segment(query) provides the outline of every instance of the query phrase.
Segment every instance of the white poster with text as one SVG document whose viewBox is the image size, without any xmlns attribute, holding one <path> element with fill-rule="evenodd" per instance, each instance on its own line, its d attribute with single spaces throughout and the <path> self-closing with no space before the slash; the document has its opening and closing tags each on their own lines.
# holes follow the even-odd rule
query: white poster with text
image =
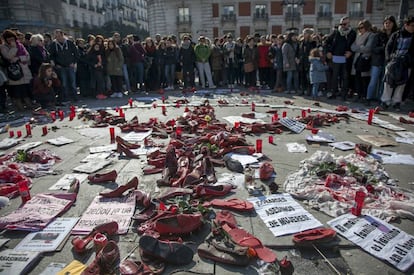
<svg viewBox="0 0 414 275">
<path fill-rule="evenodd" d="M 329 225 L 340 234 L 366 251 L 371 254 L 390 263 L 398 269 L 405 272 L 414 262 L 414 237 L 395 227 L 381 220 L 368 215 L 357 217 L 351 214 L 345 214 L 328 222 Z"/>
</svg>

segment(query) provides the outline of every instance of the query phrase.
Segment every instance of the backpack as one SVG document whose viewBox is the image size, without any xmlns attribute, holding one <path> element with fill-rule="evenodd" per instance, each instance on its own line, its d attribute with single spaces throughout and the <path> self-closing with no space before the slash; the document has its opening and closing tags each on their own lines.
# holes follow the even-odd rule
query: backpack
<svg viewBox="0 0 414 275">
<path fill-rule="evenodd" d="M 385 76 L 385 82 L 392 88 L 402 85 L 406 83 L 408 79 L 408 71 L 407 56 L 405 55 L 400 55 L 392 58 L 390 62 L 386 65 Z"/>
</svg>

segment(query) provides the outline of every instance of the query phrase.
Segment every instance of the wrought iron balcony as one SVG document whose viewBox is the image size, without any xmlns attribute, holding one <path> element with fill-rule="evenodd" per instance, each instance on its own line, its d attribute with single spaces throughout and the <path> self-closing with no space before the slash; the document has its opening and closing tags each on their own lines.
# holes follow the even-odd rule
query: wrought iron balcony
<svg viewBox="0 0 414 275">
<path fill-rule="evenodd" d="M 364 16 L 364 12 L 362 11 L 350 11 L 349 14 L 350 17 L 353 18 L 363 18 Z"/>
<path fill-rule="evenodd" d="M 269 13 L 261 13 L 257 12 L 255 13 L 254 14 L 254 20 L 257 21 L 267 21 L 269 19 L 268 14 Z"/>
<path fill-rule="evenodd" d="M 187 15 L 189 16 L 177 16 L 177 19 L 176 20 L 178 25 L 189 24 L 191 24 L 192 20 L 191 22 L 191 16 Z"/>
<path fill-rule="evenodd" d="M 285 20 L 288 21 L 299 21 L 301 20 L 301 16 L 300 12 L 286 12 L 285 15 Z"/>
<path fill-rule="evenodd" d="M 224 22 L 235 22 L 236 20 L 236 15 L 234 14 L 223 14 L 221 17 L 221 21 Z"/>
<path fill-rule="evenodd" d="M 332 12 L 323 11 L 320 11 L 317 13 L 318 19 L 332 19 Z"/>
</svg>

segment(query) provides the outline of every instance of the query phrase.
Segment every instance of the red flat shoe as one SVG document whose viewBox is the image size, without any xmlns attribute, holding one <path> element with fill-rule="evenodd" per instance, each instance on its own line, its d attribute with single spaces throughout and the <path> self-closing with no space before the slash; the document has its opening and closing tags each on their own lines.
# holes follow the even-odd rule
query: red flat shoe
<svg viewBox="0 0 414 275">
<path fill-rule="evenodd" d="M 120 261 L 120 252 L 117 243 L 113 241 L 109 241 L 97 254 L 94 260 L 86 269 L 82 271 L 81 275 L 88 275 L 109 274 L 113 274 L 115 270 L 119 265 Z"/>
<path fill-rule="evenodd" d="M 332 229 L 328 228 L 317 228 L 319 229 L 314 229 L 301 232 L 293 235 L 293 242 L 297 245 L 306 246 L 311 245 L 317 243 L 323 243 L 331 241 L 336 237 L 336 231 Z"/>
<path fill-rule="evenodd" d="M 113 170 L 106 173 L 100 173 L 102 174 L 96 173 L 98 174 L 90 175 L 88 176 L 88 180 L 92 183 L 100 183 L 111 182 L 115 182 L 115 181 L 117 177 L 117 171 L 115 170 Z"/>
<path fill-rule="evenodd" d="M 127 184 L 120 186 L 116 189 L 110 192 L 106 193 L 100 193 L 101 196 L 105 198 L 110 198 L 121 197 L 125 191 L 129 190 L 130 189 L 137 189 L 138 185 L 139 182 L 137 177 L 132 178 Z"/>
<path fill-rule="evenodd" d="M 233 186 L 229 184 L 213 185 L 209 185 L 203 184 L 201 185 L 197 185 L 195 188 L 195 192 L 198 197 L 207 196 L 223 196 L 227 194 L 232 190 Z"/>
<path fill-rule="evenodd" d="M 178 234 L 176 235 L 183 234 L 188 234 L 202 226 L 202 222 L 201 220 L 202 216 L 201 214 L 178 214 L 158 219 L 155 223 L 155 230 L 161 235 Z"/>
<path fill-rule="evenodd" d="M 110 223 L 106 223 L 96 226 L 89 234 L 82 238 L 80 237 L 74 237 L 71 242 L 73 246 L 74 251 L 78 253 L 82 253 L 86 251 L 88 245 L 94 238 L 97 233 L 112 235 L 116 233 L 117 233 L 119 227 L 117 222 L 108 222 Z"/>
<path fill-rule="evenodd" d="M 162 157 L 161 158 L 151 159 L 147 159 L 148 166 L 149 165 L 151 165 L 157 168 L 164 168 L 165 166 L 166 158 Z"/>
<path fill-rule="evenodd" d="M 116 142 L 121 144 L 130 149 L 137 149 L 141 147 L 141 145 L 132 143 L 125 140 L 119 136 L 116 136 Z"/>
</svg>

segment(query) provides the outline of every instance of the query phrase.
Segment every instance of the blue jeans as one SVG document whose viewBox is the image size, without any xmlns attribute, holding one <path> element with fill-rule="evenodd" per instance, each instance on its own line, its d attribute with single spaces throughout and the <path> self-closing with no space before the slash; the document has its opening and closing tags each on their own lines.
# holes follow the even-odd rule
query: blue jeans
<svg viewBox="0 0 414 275">
<path fill-rule="evenodd" d="M 136 80 L 139 85 L 140 83 L 140 89 L 143 83 L 144 85 L 144 63 L 142 62 L 140 62 L 135 64 L 134 65 L 136 72 Z"/>
<path fill-rule="evenodd" d="M 286 82 L 287 89 L 285 90 L 289 91 L 293 91 L 297 92 L 299 90 L 298 87 L 299 83 L 298 72 L 296 71 L 287 71 L 287 84 Z M 292 82 L 293 80 L 293 84 Z"/>
<path fill-rule="evenodd" d="M 123 72 L 124 81 L 126 86 L 126 90 L 130 91 L 131 89 L 129 77 L 128 71 L 127 64 L 123 64 L 122 70 Z"/>
<path fill-rule="evenodd" d="M 166 82 L 168 86 L 172 86 L 174 85 L 175 75 L 175 64 L 166 64 L 165 67 L 165 72 Z"/>
<path fill-rule="evenodd" d="M 312 86 L 312 97 L 315 98 L 318 96 L 319 86 L 320 83 L 313 83 Z"/>
<path fill-rule="evenodd" d="M 76 75 L 75 71 L 73 67 L 58 67 L 60 68 L 56 68 L 57 73 L 61 81 L 62 89 L 63 93 L 64 94 L 60 95 L 60 100 L 63 101 L 70 99 L 76 100 L 77 98 L 76 81 Z"/>
<path fill-rule="evenodd" d="M 382 69 L 382 67 L 378 66 L 372 66 L 371 69 L 371 77 L 367 90 L 367 97 L 366 95 L 367 100 L 375 99 L 379 96 L 375 93 L 378 87 L 378 83 L 379 79 Z"/>
</svg>

